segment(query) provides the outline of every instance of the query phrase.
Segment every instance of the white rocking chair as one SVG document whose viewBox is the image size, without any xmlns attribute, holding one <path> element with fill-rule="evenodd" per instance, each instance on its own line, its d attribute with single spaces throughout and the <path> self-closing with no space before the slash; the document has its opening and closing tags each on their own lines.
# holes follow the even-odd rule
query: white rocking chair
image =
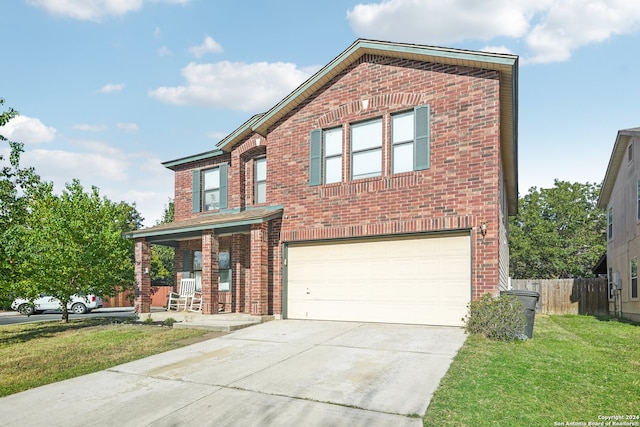
<svg viewBox="0 0 640 427">
<path fill-rule="evenodd" d="M 170 291 L 168 300 L 167 309 L 169 311 L 173 309 L 177 311 L 181 310 L 186 311 L 201 311 L 202 305 L 202 293 L 197 291 L 196 290 L 196 279 L 192 278 L 193 279 L 182 279 L 180 283 L 180 288 L 178 293 Z"/>
</svg>

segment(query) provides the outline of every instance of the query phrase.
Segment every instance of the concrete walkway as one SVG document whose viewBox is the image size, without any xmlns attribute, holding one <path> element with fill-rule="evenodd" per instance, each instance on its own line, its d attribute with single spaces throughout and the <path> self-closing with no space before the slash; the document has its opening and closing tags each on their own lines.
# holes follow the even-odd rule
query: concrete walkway
<svg viewBox="0 0 640 427">
<path fill-rule="evenodd" d="M 23 392 L 0 399 L 0 425 L 50 426 L 237 426 L 420 426 L 431 397 L 465 338 L 463 329 L 455 328 L 345 322 L 278 320 L 231 332 L 227 335 L 88 375 Z"/>
</svg>

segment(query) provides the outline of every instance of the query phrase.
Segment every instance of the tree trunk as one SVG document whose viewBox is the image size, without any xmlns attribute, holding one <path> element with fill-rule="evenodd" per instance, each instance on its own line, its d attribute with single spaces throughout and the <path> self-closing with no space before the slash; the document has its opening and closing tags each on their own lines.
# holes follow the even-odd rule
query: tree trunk
<svg viewBox="0 0 640 427">
<path fill-rule="evenodd" d="M 62 304 L 62 323 L 68 323 L 69 319 L 69 314 L 66 302 Z"/>
</svg>

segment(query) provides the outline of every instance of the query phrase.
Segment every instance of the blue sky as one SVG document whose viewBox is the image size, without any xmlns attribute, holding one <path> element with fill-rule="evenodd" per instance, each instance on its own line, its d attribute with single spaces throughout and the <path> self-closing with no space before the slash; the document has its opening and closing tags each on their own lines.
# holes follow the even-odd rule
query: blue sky
<svg viewBox="0 0 640 427">
<path fill-rule="evenodd" d="M 124 0 L 10 0 L 1 4 L 0 25 L 3 31 L 0 73 L 0 98 L 22 115 L 0 129 L 2 135 L 25 144 L 24 162 L 59 189 L 76 177 L 87 187 L 94 185 L 111 200 L 135 202 L 147 225 L 155 224 L 173 193 L 173 174 L 159 163 L 213 149 L 216 143 L 254 114 L 270 108 L 359 37 L 439 46 L 513 53 L 520 56 L 519 107 L 519 186 L 521 196 L 531 187 L 551 187 L 555 178 L 575 182 L 598 182 L 602 181 L 618 129 L 640 126 L 640 2 L 624 0 L 423 0 L 394 0 L 363 2 L 344 0 L 317 2 L 294 1 Z"/>
</svg>

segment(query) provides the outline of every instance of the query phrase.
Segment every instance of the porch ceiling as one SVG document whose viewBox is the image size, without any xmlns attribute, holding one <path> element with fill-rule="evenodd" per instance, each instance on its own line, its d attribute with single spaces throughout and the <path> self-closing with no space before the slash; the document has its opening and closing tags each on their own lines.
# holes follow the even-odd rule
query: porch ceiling
<svg viewBox="0 0 640 427">
<path fill-rule="evenodd" d="M 175 241 L 199 236 L 201 231 L 215 229 L 223 232 L 226 230 L 240 230 L 243 228 L 249 228 L 251 224 L 262 223 L 282 216 L 283 206 L 271 206 L 269 207 L 250 209 L 241 211 L 237 210 L 226 211 L 209 214 L 205 214 L 192 218 L 186 220 L 168 223 L 133 231 L 125 234 L 124 237 L 129 239 L 144 238 L 150 241 L 159 243 Z"/>
</svg>

